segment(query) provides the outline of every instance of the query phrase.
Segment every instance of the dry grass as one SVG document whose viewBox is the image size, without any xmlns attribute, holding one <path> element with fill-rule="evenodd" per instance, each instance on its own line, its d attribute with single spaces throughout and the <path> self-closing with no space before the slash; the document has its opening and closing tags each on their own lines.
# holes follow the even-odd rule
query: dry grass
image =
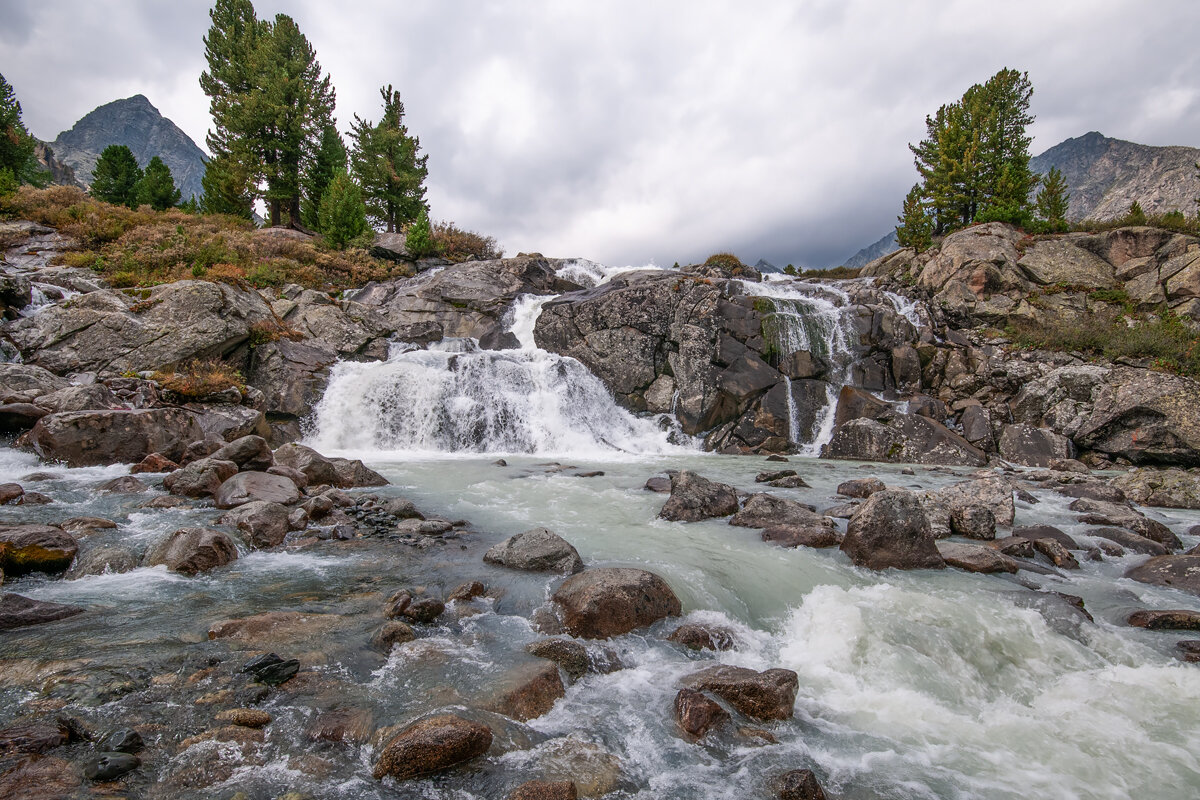
<svg viewBox="0 0 1200 800">
<path fill-rule="evenodd" d="M 198 400 L 233 387 L 241 391 L 245 390 L 245 380 L 241 373 L 220 359 L 204 359 L 188 362 L 180 366 L 179 371 L 172 373 L 155 373 L 153 377 L 163 389 L 182 400 Z"/>
<path fill-rule="evenodd" d="M 459 263 L 473 257 L 478 260 L 489 260 L 501 258 L 502 252 L 494 238 L 458 228 L 452 221 L 440 221 L 432 225 L 431 234 L 433 243 L 438 255 L 452 262 Z"/>
<path fill-rule="evenodd" d="M 299 240 L 257 232 L 249 221 L 222 215 L 192 215 L 176 209 L 156 212 L 144 206 L 137 210 L 100 202 L 75 187 L 56 186 L 41 190 L 23 186 L 16 194 L 0 200 L 0 213 L 47 224 L 80 241 L 83 249 L 61 255 L 62 264 L 93 269 L 117 287 L 147 286 L 183 279 L 201 279 L 266 287 L 293 283 L 326 291 L 359 286 L 369 281 L 408 276 L 403 266 L 370 257 L 362 248 L 339 251 L 327 248 L 318 239 Z"/>
</svg>

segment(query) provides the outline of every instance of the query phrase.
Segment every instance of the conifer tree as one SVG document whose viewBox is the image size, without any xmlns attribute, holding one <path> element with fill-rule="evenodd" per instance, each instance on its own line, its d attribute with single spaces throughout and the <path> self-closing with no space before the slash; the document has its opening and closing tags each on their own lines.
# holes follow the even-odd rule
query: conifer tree
<svg viewBox="0 0 1200 800">
<path fill-rule="evenodd" d="M 921 184 L 913 185 L 904 202 L 902 213 L 898 219 L 901 225 L 896 228 L 898 244 L 902 247 L 913 247 L 919 254 L 932 244 L 933 222 L 927 211 L 925 202 L 922 197 Z"/>
<path fill-rule="evenodd" d="M 248 102 L 255 87 L 252 58 L 267 25 L 258 20 L 251 0 L 218 0 L 210 11 L 211 25 L 203 40 L 208 68 L 200 76 L 201 88 L 209 98 L 213 126 L 205 140 L 217 166 L 211 181 L 207 169 L 205 179 L 222 193 L 205 204 L 221 207 L 220 213 L 231 213 L 230 206 L 233 199 L 251 195 L 259 177 L 246 146 L 246 132 L 254 126 L 250 114 L 259 107 Z"/>
<path fill-rule="evenodd" d="M 1036 198 L 1035 205 L 1039 216 L 1047 222 L 1054 230 L 1066 230 L 1066 218 L 1070 195 L 1067 189 L 1067 183 L 1060 170 L 1052 166 L 1041 182 L 1041 187 Z"/>
<path fill-rule="evenodd" d="M 335 175 L 347 169 L 347 152 L 340 135 L 333 124 L 327 124 L 322 132 L 319 146 L 314 157 L 309 163 L 304 175 L 303 185 L 304 195 L 301 206 L 303 224 L 311 229 L 321 230 L 318 215 L 320 202 Z"/>
<path fill-rule="evenodd" d="M 105 148 L 97 161 L 90 190 L 92 195 L 102 201 L 135 208 L 138 202 L 138 186 L 143 174 L 128 146 L 113 144 Z"/>
<path fill-rule="evenodd" d="M 426 210 L 422 206 L 416 218 L 408 227 L 406 234 L 406 248 L 410 256 L 417 258 L 433 255 L 437 253 L 437 247 L 433 239 L 431 224 Z"/>
<path fill-rule="evenodd" d="M 162 211 L 178 205 L 181 199 L 181 192 L 176 186 L 169 168 L 158 156 L 153 156 L 145 168 L 136 189 L 137 203 L 149 205 L 157 211 Z"/>
<path fill-rule="evenodd" d="M 1147 220 L 1146 216 L 1139 202 L 1133 201 L 1124 221 L 1128 225 L 1136 226 L 1145 225 Z"/>
<path fill-rule="evenodd" d="M 253 216 L 253 197 L 250 192 L 250 184 L 244 162 L 229 154 L 215 155 L 205 165 L 205 172 L 202 179 L 203 196 L 200 200 L 200 208 L 206 213 L 226 214 L 249 219 Z"/>
<path fill-rule="evenodd" d="M 384 115 L 378 124 L 373 124 L 355 115 L 351 135 L 353 143 L 350 159 L 354 173 L 362 187 L 370 218 L 390 232 L 416 219 L 425 208 L 424 200 L 427 156 L 420 155 L 419 138 L 409 135 L 404 122 L 404 106 L 397 91 L 389 85 L 379 90 L 383 100 Z"/>
<path fill-rule="evenodd" d="M 41 169 L 34 154 L 36 143 L 23 124 L 21 106 L 12 87 L 0 73 L 0 170 L 10 175 L 13 182 L 44 186 L 48 179 L 47 173 Z"/>
<path fill-rule="evenodd" d="M 369 229 L 366 214 L 366 209 L 360 189 L 344 169 L 335 174 L 319 204 L 319 228 L 329 244 L 338 249 L 344 249 L 350 242 L 366 233 Z"/>
</svg>

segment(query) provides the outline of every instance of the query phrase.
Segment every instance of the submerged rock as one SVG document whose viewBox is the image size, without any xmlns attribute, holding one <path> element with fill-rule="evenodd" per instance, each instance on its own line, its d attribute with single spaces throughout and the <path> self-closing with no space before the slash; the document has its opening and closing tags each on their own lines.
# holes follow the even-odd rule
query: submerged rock
<svg viewBox="0 0 1200 800">
<path fill-rule="evenodd" d="M 552 600 L 561 608 L 565 629 L 574 636 L 596 639 L 617 636 L 667 617 L 681 615 L 681 604 L 669 585 L 659 576 L 647 571 L 633 568 L 592 568 L 570 577 L 553 593 Z"/>
<path fill-rule="evenodd" d="M 380 779 L 387 776 L 402 780 L 430 775 L 485 754 L 491 746 L 493 734 L 486 725 L 452 714 L 443 714 L 422 720 L 406 727 L 389 740 L 383 747 L 373 772 L 375 778 Z"/>
<path fill-rule="evenodd" d="M 564 696 L 565 688 L 560 677 L 557 664 L 543 660 L 538 662 L 520 665 L 509 670 L 501 677 L 493 688 L 487 708 L 514 719 L 525 721 L 541 716 L 551 710 L 555 702 Z"/>
<path fill-rule="evenodd" d="M 686 623 L 679 626 L 665 638 L 670 641 L 680 644 L 691 650 L 698 650 L 707 649 L 717 651 L 730 650 L 734 645 L 733 632 L 726 628 L 692 623 Z"/>
<path fill-rule="evenodd" d="M 5 630 L 48 623 L 83 613 L 84 609 L 80 607 L 30 599 L 16 594 L 7 593 L 0 596 L 0 630 Z"/>
<path fill-rule="evenodd" d="M 575 548 L 560 536 L 545 528 L 535 528 L 511 537 L 489 549 L 482 558 L 486 562 L 522 570 L 540 572 L 575 573 L 583 569 L 583 562 Z"/>
<path fill-rule="evenodd" d="M 890 568 L 911 569 L 931 568 L 936 569 L 944 567 L 944 561 L 937 549 L 933 535 L 919 499 L 914 493 L 899 488 L 873 493 L 849 523 L 848 530 L 840 546 L 856 565 L 878 570 Z"/>
<path fill-rule="evenodd" d="M 684 678 L 683 682 L 686 687 L 714 693 L 728 702 L 742 714 L 760 720 L 782 720 L 791 718 L 798 688 L 798 675 L 794 671 L 776 668 L 760 672 L 747 668 L 724 665 L 716 665 L 699 671 Z"/>
<path fill-rule="evenodd" d="M 710 730 L 731 720 L 730 714 L 722 706 L 695 689 L 683 688 L 677 693 L 674 703 L 675 717 L 681 729 L 692 739 L 702 739 Z"/>
<path fill-rule="evenodd" d="M 547 638 L 526 644 L 525 650 L 532 655 L 554 662 L 565 671 L 572 682 L 579 680 L 588 672 L 590 663 L 587 648 L 576 642 L 567 639 L 555 638 Z"/>
<path fill-rule="evenodd" d="M 186 574 L 194 574 L 207 571 L 230 563 L 238 557 L 237 549 L 231 538 L 223 532 L 204 528 L 183 528 L 175 531 L 164 540 L 153 546 L 146 554 L 144 562 L 147 566 L 166 565 L 169 570 Z"/>
<path fill-rule="evenodd" d="M 509 795 L 508 800 L 577 800 L 578 794 L 575 783 L 571 781 L 529 781 L 518 787 Z"/>
<path fill-rule="evenodd" d="M 659 517 L 668 520 L 690 522 L 731 515 L 738 511 L 738 499 L 736 490 L 728 485 L 714 482 L 688 470 L 682 470 L 671 477 L 671 495 L 663 506 L 659 513 Z"/>
<path fill-rule="evenodd" d="M 84 777 L 94 781 L 110 781 L 115 780 L 136 769 L 141 765 L 141 759 L 129 753 L 117 752 L 102 753 L 87 760 L 83 766 Z"/>
<path fill-rule="evenodd" d="M 779 800 L 826 800 L 826 796 L 815 775 L 812 771 L 805 769 L 800 769 L 787 772 L 780 778 L 778 796 Z"/>
<path fill-rule="evenodd" d="M 1124 576 L 1145 583 L 1171 587 L 1200 596 L 1200 555 L 1166 555 L 1151 558 L 1142 564 L 1127 571 Z"/>
</svg>

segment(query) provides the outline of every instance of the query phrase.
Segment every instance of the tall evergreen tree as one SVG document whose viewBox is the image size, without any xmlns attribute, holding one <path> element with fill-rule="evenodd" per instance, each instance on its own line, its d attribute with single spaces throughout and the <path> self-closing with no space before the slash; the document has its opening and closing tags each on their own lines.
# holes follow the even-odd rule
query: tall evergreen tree
<svg viewBox="0 0 1200 800">
<path fill-rule="evenodd" d="M 162 211 L 178 205 L 181 199 L 181 192 L 176 186 L 169 168 L 158 156 L 153 156 L 145 168 L 136 188 L 137 203 L 149 205 L 157 211 Z"/>
<path fill-rule="evenodd" d="M 21 106 L 12 87 L 0 73 L 0 169 L 8 172 L 15 183 L 25 183 L 41 186 L 46 184 L 48 176 L 40 167 L 35 156 L 35 141 L 23 124 Z"/>
<path fill-rule="evenodd" d="M 397 91 L 390 85 L 380 89 L 384 112 L 379 123 L 373 124 L 355 115 L 351 133 L 353 144 L 350 159 L 354 173 L 362 187 L 370 218 L 392 233 L 404 224 L 415 220 L 420 212 L 426 208 L 424 200 L 427 156 L 420 155 L 419 137 L 409 135 L 404 120 L 404 106 Z"/>
<path fill-rule="evenodd" d="M 251 0 L 217 0 L 210 12 L 211 26 L 203 40 L 208 68 L 200 76 L 201 88 L 210 99 L 210 113 L 214 124 L 205 139 L 214 160 L 220 159 L 221 182 L 231 198 L 250 194 L 259 177 L 250 157 L 245 140 L 247 132 L 253 125 L 249 115 L 254 108 L 248 101 L 256 85 L 252 62 L 254 53 L 268 26 L 258 20 Z M 244 188 L 228 185 L 234 177 L 245 181 Z M 233 160 L 238 162 L 238 168 L 231 167 Z"/>
<path fill-rule="evenodd" d="M 200 201 L 200 207 L 206 213 L 226 214 L 251 219 L 253 215 L 253 197 L 250 191 L 250 181 L 247 175 L 245 162 L 230 154 L 216 155 L 205 164 L 205 172 L 201 181 L 204 194 Z"/>
<path fill-rule="evenodd" d="M 304 196 L 301 205 L 302 219 L 304 226 L 320 231 L 319 208 L 321 200 L 334 177 L 347 169 L 347 151 L 339 133 L 333 124 L 328 124 L 322 131 L 319 146 L 314 157 L 309 163 L 303 177 Z"/>
<path fill-rule="evenodd" d="M 102 152 L 93 171 L 93 180 L 90 190 L 93 196 L 103 201 L 135 208 L 138 202 L 138 186 L 143 174 L 128 146 L 114 144 L 106 147 Z"/>
<path fill-rule="evenodd" d="M 1028 111 L 1032 88 L 1026 73 L 1004 68 L 985 83 L 971 86 L 959 101 L 941 107 L 936 115 L 926 118 L 927 137 L 917 145 L 910 145 L 921 181 L 921 198 L 929 204 L 933 218 L 933 232 L 940 235 L 982 219 L 1003 219 L 1016 222 L 1028 216 L 1030 205 L 1029 196 L 1038 181 L 1029 168 L 1029 138 L 1024 131 L 1034 118 Z"/>
<path fill-rule="evenodd" d="M 1035 205 L 1039 216 L 1056 228 L 1065 228 L 1066 217 L 1070 196 L 1065 178 L 1057 167 L 1051 167 L 1041 182 L 1041 187 L 1036 198 Z"/>
</svg>

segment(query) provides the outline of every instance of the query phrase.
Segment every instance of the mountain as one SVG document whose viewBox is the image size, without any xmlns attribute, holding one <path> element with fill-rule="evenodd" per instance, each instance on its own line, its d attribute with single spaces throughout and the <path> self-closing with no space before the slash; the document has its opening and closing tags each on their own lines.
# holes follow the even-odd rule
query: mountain
<svg viewBox="0 0 1200 800">
<path fill-rule="evenodd" d="M 182 130 L 158 111 L 144 95 L 137 95 L 100 106 L 80 119 L 70 130 L 60 133 L 51 146 L 58 160 L 73 168 L 76 178 L 85 184 L 89 184 L 98 156 L 108 145 L 119 144 L 128 146 L 142 167 L 156 154 L 168 165 L 184 199 L 204 194 L 201 183 L 207 156 Z"/>
<path fill-rule="evenodd" d="M 843 266 L 851 268 L 859 268 L 876 259 L 896 251 L 899 247 L 896 238 L 896 231 L 895 228 L 875 242 L 861 249 L 844 262 Z"/>
<path fill-rule="evenodd" d="M 780 273 L 784 270 L 761 258 L 754 266 L 760 273 Z"/>
<path fill-rule="evenodd" d="M 1106 137 L 1095 131 L 1082 136 L 1065 140 L 1032 159 L 1030 165 L 1033 172 L 1044 174 L 1054 165 L 1063 173 L 1071 193 L 1067 218 L 1073 221 L 1085 219 L 1109 220 L 1125 216 L 1135 199 L 1147 214 L 1178 210 L 1192 215 L 1196 209 L 1196 198 L 1200 196 L 1200 179 L 1195 165 L 1200 159 L 1200 149 L 1181 146 L 1154 147 Z"/>
</svg>

